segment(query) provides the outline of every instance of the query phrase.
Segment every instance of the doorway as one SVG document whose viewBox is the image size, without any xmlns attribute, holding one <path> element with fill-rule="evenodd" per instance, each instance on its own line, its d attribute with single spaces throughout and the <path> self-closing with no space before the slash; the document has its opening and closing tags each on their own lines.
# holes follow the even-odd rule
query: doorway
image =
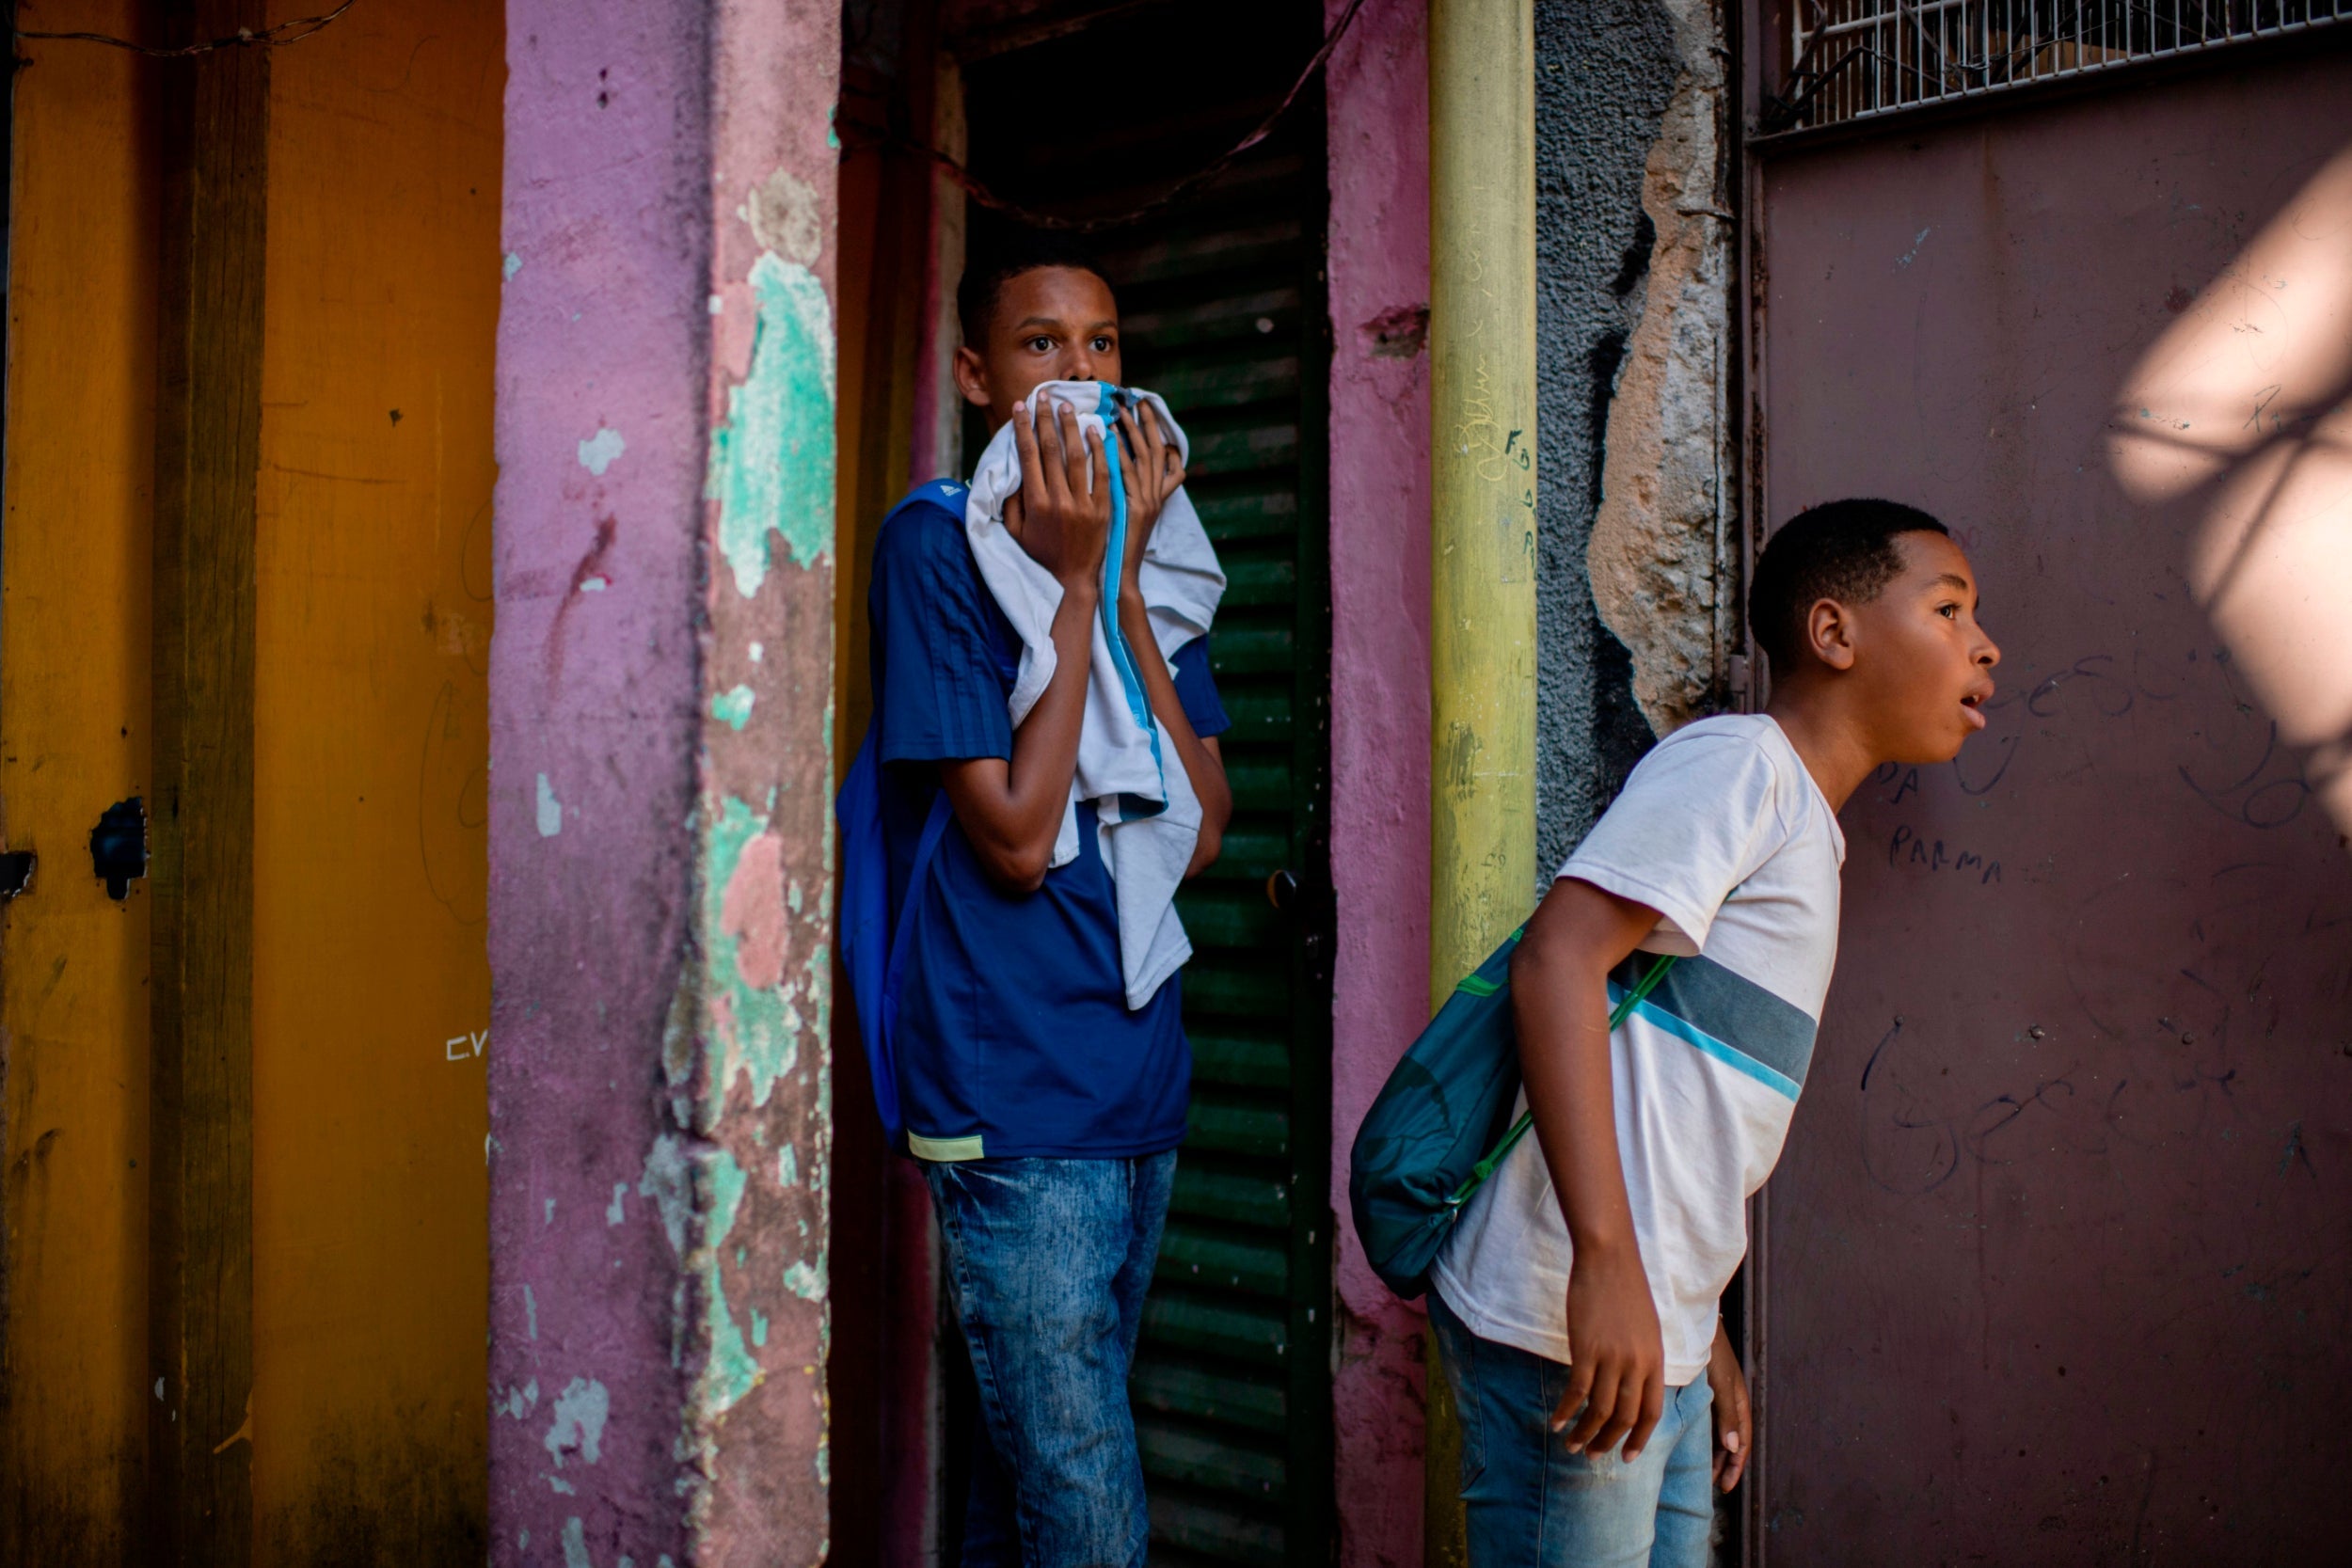
<svg viewBox="0 0 2352 1568">
<path fill-rule="evenodd" d="M 1214 671 L 1234 726 L 1223 742 L 1236 805 L 1220 861 L 1179 900 L 1197 955 L 1184 975 L 1184 1016 L 1195 1056 L 1191 1118 L 1132 1385 L 1157 1563 L 1295 1564 L 1324 1560 L 1330 1551 L 1329 888 L 1327 855 L 1328 599 L 1325 493 L 1324 122 L 1319 81 L 1310 85 L 1268 136 L 1191 194 L 1095 232 L 1089 242 L 1120 294 L 1130 381 L 1164 394 L 1192 441 L 1188 485 L 1230 578 L 1213 641 Z M 960 40 L 972 175 L 996 197 L 1036 213 L 1091 218 L 1136 213 L 1225 153 L 1273 111 L 1322 39 L 1319 8 L 1214 1 L 1121 9 L 1053 38 Z M 969 215 L 976 247 L 1005 216 L 975 204 Z M 977 453 L 987 433 L 966 430 L 965 451 Z"/>
</svg>

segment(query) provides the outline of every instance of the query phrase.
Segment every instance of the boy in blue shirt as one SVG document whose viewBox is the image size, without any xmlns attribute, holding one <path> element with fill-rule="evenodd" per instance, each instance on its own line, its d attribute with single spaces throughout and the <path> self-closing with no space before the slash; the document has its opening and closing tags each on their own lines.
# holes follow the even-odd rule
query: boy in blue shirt
<svg viewBox="0 0 2352 1568">
<path fill-rule="evenodd" d="M 1016 730 L 1008 715 L 1023 643 L 979 575 L 960 511 L 919 498 L 894 511 L 878 536 L 870 597 L 873 682 L 893 920 L 906 899 L 917 900 L 898 1004 L 895 1055 L 909 1152 L 922 1163 L 942 1229 L 955 1303 L 976 1375 L 985 1438 L 976 1453 L 962 1553 L 967 1568 L 1123 1568 L 1143 1563 L 1148 1523 L 1126 1383 L 1185 1125 L 1190 1065 L 1176 975 L 1136 1010 L 1126 1006 L 1114 890 L 1094 832 L 1082 827 L 1074 861 L 1049 864 L 1073 786 L 1110 526 L 1108 457 L 1064 406 L 1032 423 L 1025 400 L 1045 381 L 1122 381 L 1117 302 L 1105 279 L 1074 252 L 1031 237 L 968 269 L 958 292 L 964 342 L 954 360 L 958 390 L 997 428 L 1014 423 L 1023 486 L 1005 507 L 1006 530 L 1060 585 L 1052 680 Z M 1216 736 L 1229 726 L 1212 678 L 1205 635 L 1162 658 L 1137 586 L 1143 550 L 1165 502 L 1184 479 L 1179 453 L 1146 408 L 1119 416 L 1128 532 L 1116 609 L 1163 740 L 1184 768 L 1204 818 L 1187 876 L 1214 861 L 1232 806 Z M 909 886 L 923 828 L 942 790 L 953 815 L 920 886 Z"/>
</svg>

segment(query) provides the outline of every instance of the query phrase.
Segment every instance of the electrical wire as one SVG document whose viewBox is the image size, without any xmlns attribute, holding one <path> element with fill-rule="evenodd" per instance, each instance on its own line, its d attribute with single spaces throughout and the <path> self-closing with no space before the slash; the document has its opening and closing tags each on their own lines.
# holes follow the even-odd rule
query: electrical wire
<svg viewBox="0 0 2352 1568">
<path fill-rule="evenodd" d="M 182 58 L 229 48 L 252 46 L 284 47 L 310 38 L 343 16 L 358 0 L 344 0 L 330 11 L 318 15 L 290 20 L 259 29 L 240 28 L 237 33 L 212 40 L 173 48 L 156 48 L 114 36 L 90 32 L 11 30 L 16 40 L 81 41 L 114 47 L 152 58 Z"/>
</svg>

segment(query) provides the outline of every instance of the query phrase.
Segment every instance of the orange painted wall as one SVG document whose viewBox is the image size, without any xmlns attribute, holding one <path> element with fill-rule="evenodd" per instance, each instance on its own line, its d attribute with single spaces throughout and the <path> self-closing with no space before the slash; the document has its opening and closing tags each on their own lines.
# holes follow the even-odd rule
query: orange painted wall
<svg viewBox="0 0 2352 1568">
<path fill-rule="evenodd" d="M 0 1562 L 94 1563 L 123 1559 L 125 1524 L 138 1515 L 145 1433 L 146 1184 L 148 898 L 140 882 L 118 904 L 92 876 L 87 836 L 107 804 L 147 791 L 150 541 L 153 437 L 155 195 L 141 62 L 112 49 L 27 42 L 14 90 L 4 528 L 0 528 L 0 827 L 8 847 L 39 855 L 30 890 L 0 910 L 0 1053 L 5 1053 L 6 1323 L 0 1361 Z M 22 8 L 23 25 L 125 32 L 138 22 L 135 4 L 82 0 Z"/>
<path fill-rule="evenodd" d="M 273 56 L 258 600 L 254 1108 L 256 1563 L 294 1568 L 368 1540 L 372 1561 L 479 1561 L 486 1525 L 486 1111 L 484 1065 L 489 998 L 485 921 L 493 358 L 501 275 L 499 241 L 503 40 L 501 8 L 469 0 L 358 7 L 320 36 Z"/>
</svg>

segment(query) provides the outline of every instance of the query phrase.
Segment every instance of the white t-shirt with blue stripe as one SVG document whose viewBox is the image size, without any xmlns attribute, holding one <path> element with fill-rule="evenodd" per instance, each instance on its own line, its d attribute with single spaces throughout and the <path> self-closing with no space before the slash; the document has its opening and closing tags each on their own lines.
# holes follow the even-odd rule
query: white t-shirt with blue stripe
<svg viewBox="0 0 2352 1568">
<path fill-rule="evenodd" d="M 1620 797 L 1559 872 L 1661 911 L 1661 920 L 1610 984 L 1613 1004 L 1665 952 L 1678 960 L 1611 1037 L 1616 1126 L 1634 1226 L 1662 1328 L 1667 1384 L 1680 1386 L 1705 1370 L 1723 1291 L 1746 1251 L 1745 1204 L 1776 1164 L 1806 1070 L 1836 955 L 1844 838 L 1834 813 L 1777 723 L 1763 715 L 1729 715 L 1695 721 L 1662 741 L 1637 766 Z M 1433 1268 L 1435 1289 L 1475 1334 L 1558 1361 L 1570 1359 L 1565 1313 L 1572 1244 L 1536 1138 L 1524 1138 L 1469 1204 Z"/>
</svg>

